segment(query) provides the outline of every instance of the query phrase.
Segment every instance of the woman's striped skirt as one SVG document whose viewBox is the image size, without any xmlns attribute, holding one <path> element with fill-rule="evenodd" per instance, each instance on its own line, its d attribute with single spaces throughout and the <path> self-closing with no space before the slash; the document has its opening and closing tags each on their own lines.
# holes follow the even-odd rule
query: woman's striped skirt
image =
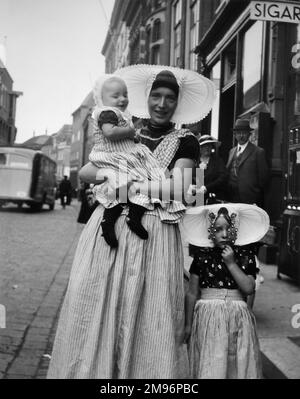
<svg viewBox="0 0 300 399">
<path fill-rule="evenodd" d="M 69 283 L 60 315 L 52 356 L 47 378 L 125 379 L 185 378 L 188 369 L 186 348 L 181 343 L 184 324 L 183 252 L 178 225 L 162 223 L 156 211 L 146 213 L 141 221 L 149 234 L 148 240 L 142 240 L 129 229 L 126 222 L 126 215 L 122 214 L 116 223 L 115 229 L 119 244 L 117 251 L 107 245 L 102 236 L 101 222 L 104 209 L 99 205 L 92 215 L 80 238 L 73 263 Z"/>
<path fill-rule="evenodd" d="M 216 289 L 206 288 L 208 289 L 201 289 L 201 299 L 197 301 L 194 311 L 194 316 L 191 336 L 189 344 L 189 353 L 191 378 L 198 379 L 224 379 L 228 378 L 249 379 L 257 379 L 262 378 L 261 363 L 258 339 L 256 332 L 256 325 L 255 318 L 252 312 L 248 307 L 241 294 L 238 290 Z"/>
</svg>

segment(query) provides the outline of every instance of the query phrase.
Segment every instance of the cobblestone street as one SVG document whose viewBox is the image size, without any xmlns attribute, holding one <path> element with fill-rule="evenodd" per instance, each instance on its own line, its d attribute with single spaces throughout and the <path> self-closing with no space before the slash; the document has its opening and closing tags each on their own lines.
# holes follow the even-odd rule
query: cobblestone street
<svg viewBox="0 0 300 399">
<path fill-rule="evenodd" d="M 49 362 L 49 354 L 52 346 L 58 312 L 63 298 L 76 245 L 83 226 L 76 223 L 79 208 L 78 203 L 74 200 L 72 205 L 63 210 L 57 202 L 54 212 L 45 208 L 39 213 L 33 213 L 26 207 L 19 209 L 13 205 L 2 208 L 0 212 L 0 275 L 0 304 L 5 306 L 6 312 L 6 328 L 0 329 L 0 378 L 10 379 L 17 378 L 45 378 Z"/>
</svg>

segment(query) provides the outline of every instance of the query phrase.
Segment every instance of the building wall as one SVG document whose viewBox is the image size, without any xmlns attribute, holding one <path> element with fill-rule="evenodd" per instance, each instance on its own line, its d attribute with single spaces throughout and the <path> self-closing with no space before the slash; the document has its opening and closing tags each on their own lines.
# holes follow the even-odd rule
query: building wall
<svg viewBox="0 0 300 399">
<path fill-rule="evenodd" d="M 70 159 L 70 178 L 73 188 L 79 188 L 80 184 L 79 180 L 78 173 L 81 167 L 87 162 L 86 155 L 87 138 L 86 131 L 87 133 L 86 127 L 87 123 L 90 123 L 90 118 L 94 106 L 94 102 L 92 92 L 90 92 L 78 109 L 74 111 L 73 115 L 72 134 L 71 144 Z M 92 130 L 88 127 L 88 131 Z"/>
<path fill-rule="evenodd" d="M 11 145 L 15 142 L 17 131 L 15 125 L 16 103 L 17 97 L 22 93 L 13 91 L 13 81 L 10 75 L 0 59 L 0 144 L 5 145 Z"/>
<path fill-rule="evenodd" d="M 170 40 L 170 21 L 168 15 L 169 7 L 169 1 L 163 0 L 116 0 L 112 14 L 110 25 L 102 52 L 105 57 L 106 69 L 106 73 L 111 73 L 123 66 L 141 63 L 163 64 L 168 65 L 170 56 L 169 52 Z"/>
</svg>

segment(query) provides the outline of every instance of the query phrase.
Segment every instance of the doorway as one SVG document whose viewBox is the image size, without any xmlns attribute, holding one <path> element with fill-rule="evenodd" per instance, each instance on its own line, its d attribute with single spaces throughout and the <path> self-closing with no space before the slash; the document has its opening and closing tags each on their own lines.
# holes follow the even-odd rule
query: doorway
<svg viewBox="0 0 300 399">
<path fill-rule="evenodd" d="M 225 90 L 221 95 L 220 108 L 219 131 L 219 139 L 222 145 L 220 146 L 219 153 L 226 164 L 229 152 L 233 145 L 233 134 L 232 130 L 234 123 L 234 111 L 235 89 L 235 84 Z"/>
</svg>

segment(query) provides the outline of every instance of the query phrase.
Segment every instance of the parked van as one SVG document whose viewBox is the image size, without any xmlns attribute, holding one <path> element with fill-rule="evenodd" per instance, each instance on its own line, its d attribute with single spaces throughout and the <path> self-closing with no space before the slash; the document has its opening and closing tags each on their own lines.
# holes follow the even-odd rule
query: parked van
<svg viewBox="0 0 300 399">
<path fill-rule="evenodd" d="M 48 157 L 40 151 L 35 150 L 23 147 L 14 146 L 8 147 L 0 146 L 0 205 L 10 202 L 17 204 L 20 208 L 24 203 L 30 206 L 34 210 L 40 210 L 44 203 L 48 205 L 50 210 L 54 210 L 55 202 L 56 180 L 56 162 Z"/>
</svg>

